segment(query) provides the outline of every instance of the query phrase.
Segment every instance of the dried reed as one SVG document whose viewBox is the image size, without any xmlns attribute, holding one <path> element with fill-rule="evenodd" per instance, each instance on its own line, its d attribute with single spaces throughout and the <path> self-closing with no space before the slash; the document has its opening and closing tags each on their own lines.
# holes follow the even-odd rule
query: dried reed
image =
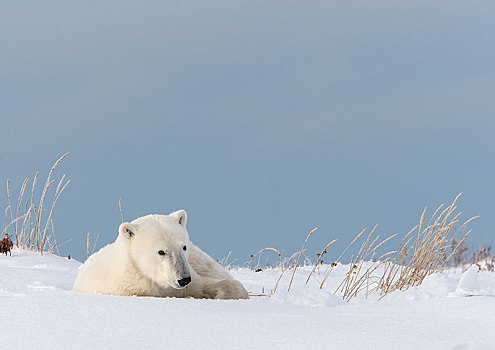
<svg viewBox="0 0 495 350">
<path fill-rule="evenodd" d="M 290 291 L 291 286 L 299 263 L 307 242 L 311 236 L 319 227 L 317 227 L 312 230 L 309 233 L 306 238 L 300 251 L 299 250 L 298 256 L 290 282 L 288 287 L 288 291 Z"/>
<path fill-rule="evenodd" d="M 125 222 L 124 221 L 123 217 L 122 202 L 122 198 L 120 198 L 119 201 L 119 206 L 121 217 L 121 223 Z"/>
<path fill-rule="evenodd" d="M 11 182 L 7 179 L 7 189 L 8 205 L 5 211 L 5 227 L 3 232 L 7 232 L 10 227 L 12 227 L 16 247 L 36 251 L 42 253 L 47 251 L 53 252 L 58 246 L 55 239 L 53 221 L 53 213 L 55 205 L 66 188 L 70 181 L 65 179 L 65 175 L 62 176 L 54 192 L 47 218 L 43 220 L 43 215 L 46 197 L 50 188 L 57 181 L 51 178 L 59 163 L 69 154 L 66 153 L 56 161 L 51 168 L 41 192 L 37 205 L 34 200 L 39 172 L 35 173 L 31 187 L 31 194 L 24 203 L 25 192 L 29 182 L 29 178 L 25 179 L 20 187 L 14 214 L 11 197 Z M 8 213 L 10 213 L 10 223 L 8 223 Z M 51 236 L 49 233 L 51 229 Z"/>
<path fill-rule="evenodd" d="M 312 275 L 316 269 L 319 265 L 322 260 L 323 255 L 327 253 L 327 249 L 338 240 L 335 239 L 327 244 L 322 251 L 318 256 L 317 262 L 315 264 L 306 281 L 306 283 L 307 285 Z"/>
<path fill-rule="evenodd" d="M 394 234 L 380 241 L 380 236 L 376 233 L 377 225 L 373 228 L 363 241 L 356 255 L 351 257 L 348 271 L 333 293 L 340 296 L 347 301 L 359 295 L 367 296 L 373 293 L 378 293 L 382 297 L 396 290 L 405 290 L 410 287 L 420 285 L 428 275 L 444 270 L 452 258 L 462 246 L 471 231 L 467 232 L 458 242 L 455 237 L 466 225 L 477 217 L 470 218 L 456 229 L 461 213 L 456 213 L 456 204 L 461 194 L 459 194 L 450 206 L 439 205 L 425 226 L 426 207 L 423 211 L 418 224 L 403 237 L 395 250 L 387 252 L 375 259 L 373 257 L 383 245 L 399 235 Z M 287 259 L 282 259 L 280 252 L 274 248 L 264 248 L 251 257 L 248 267 L 256 256 L 260 255 L 264 250 L 273 250 L 279 254 L 281 273 L 270 295 L 274 294 L 285 272 L 293 268 L 288 290 L 290 290 L 299 262 L 309 238 L 317 228 L 307 235 L 300 251 L 295 252 Z M 319 287 L 323 289 L 330 274 L 344 255 L 365 233 L 365 228 L 349 243 L 339 256 L 337 260 L 329 266 Z M 306 280 L 307 284 L 327 251 L 327 249 L 337 240 L 333 240 L 324 247 Z M 483 259 L 488 259 L 491 250 L 487 248 L 481 248 L 478 256 Z M 488 260 L 489 264 L 487 268 L 492 268 L 494 260 Z"/>
<path fill-rule="evenodd" d="M 455 241 L 456 234 L 470 222 L 478 217 L 477 216 L 469 219 L 462 224 L 456 231 L 453 226 L 459 222 L 458 219 L 461 213 L 453 214 L 457 208 L 456 204 L 461 194 L 459 194 L 455 199 L 452 204 L 440 212 L 442 205 L 437 209 L 429 221 L 428 226 L 424 227 L 423 226 L 426 209 L 423 213 L 420 219 L 420 224 L 417 226 L 406 235 L 407 241 L 403 241 L 395 253 L 394 258 L 386 262 L 384 272 L 377 286 L 377 290 L 383 296 L 396 290 L 405 290 L 410 287 L 419 285 L 423 282 L 425 278 L 433 273 L 441 271 L 446 268 L 449 261 L 455 254 L 457 250 L 466 239 L 471 231 L 469 230 L 459 242 Z M 417 228 L 416 238 L 408 237 Z"/>
</svg>

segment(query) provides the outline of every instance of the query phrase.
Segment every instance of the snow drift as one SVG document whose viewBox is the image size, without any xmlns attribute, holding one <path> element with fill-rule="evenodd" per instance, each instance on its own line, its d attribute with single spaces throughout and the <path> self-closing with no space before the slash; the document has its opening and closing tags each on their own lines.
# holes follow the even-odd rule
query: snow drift
<svg viewBox="0 0 495 350">
<path fill-rule="evenodd" d="M 428 276 L 421 286 L 410 288 L 405 292 L 397 291 L 380 300 L 375 296 L 354 298 L 348 303 L 331 293 L 349 268 L 340 265 L 335 268 L 323 290 L 318 289 L 323 275 L 315 273 L 309 284 L 304 284 L 311 267 L 298 268 L 290 293 L 286 292 L 290 277 L 285 275 L 273 297 L 252 296 L 250 300 L 232 301 L 162 298 L 124 297 L 80 294 L 72 291 L 72 285 L 80 262 L 52 255 L 41 256 L 30 251 L 14 250 L 12 257 L 0 256 L 0 295 L 2 334 L 8 335 L 5 345 L 9 349 L 29 348 L 44 349 L 63 348 L 79 349 L 96 348 L 158 348 L 233 349 L 263 348 L 278 349 L 326 348 L 333 349 L 379 348 L 386 349 L 486 349 L 495 347 L 493 328 L 495 321 L 495 273 L 475 271 L 476 265 L 463 274 L 461 270 L 450 270 Z M 247 269 L 238 268 L 231 270 L 232 275 L 243 283 L 251 294 L 267 295 L 280 275 L 280 270 L 274 268 L 257 272 Z"/>
</svg>

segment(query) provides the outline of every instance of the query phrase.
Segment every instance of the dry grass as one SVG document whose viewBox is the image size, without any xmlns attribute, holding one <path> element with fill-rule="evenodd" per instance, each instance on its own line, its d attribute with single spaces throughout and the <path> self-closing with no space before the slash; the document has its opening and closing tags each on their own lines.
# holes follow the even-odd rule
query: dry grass
<svg viewBox="0 0 495 350">
<path fill-rule="evenodd" d="M 347 251 L 358 242 L 362 241 L 357 253 L 351 257 L 348 271 L 333 293 L 340 296 L 347 301 L 359 295 L 367 296 L 373 293 L 377 293 L 382 297 L 396 290 L 405 290 L 411 287 L 420 285 L 427 276 L 443 270 L 448 267 L 452 259 L 456 262 L 465 241 L 471 231 L 469 231 L 458 241 L 454 238 L 466 225 L 477 217 L 471 218 L 460 225 L 459 218 L 461 213 L 457 211 L 457 203 L 460 193 L 451 204 L 445 208 L 441 204 L 425 224 L 426 208 L 422 214 L 418 224 L 403 237 L 395 250 L 384 253 L 375 259 L 374 257 L 382 246 L 399 235 L 391 235 L 381 240 L 376 226 L 365 236 L 366 229 L 360 232 L 346 247 L 335 262 L 328 266 L 320 286 L 321 290 L 325 288 L 326 281 L 337 264 Z M 251 256 L 248 268 L 256 256 L 267 250 L 273 250 L 279 254 L 281 273 L 270 295 L 274 294 L 284 274 L 292 268 L 292 274 L 289 284 L 289 292 L 307 242 L 316 229 L 308 234 L 300 251 L 294 253 L 289 258 L 283 259 L 279 250 L 272 248 L 266 248 Z M 493 258 L 490 258 L 490 247 L 483 247 L 473 256 L 472 261 L 484 261 L 484 268 L 488 269 L 493 268 Z M 336 240 L 333 240 L 324 247 L 306 280 L 307 284 L 320 265 L 323 256 Z"/>
<path fill-rule="evenodd" d="M 56 161 L 50 170 L 38 200 L 35 200 L 36 190 L 36 186 L 38 182 L 39 173 L 37 172 L 33 178 L 30 195 L 24 200 L 29 183 L 29 178 L 25 179 L 20 188 L 17 198 L 17 202 L 14 207 L 12 203 L 11 187 L 10 180 L 7 181 L 7 191 L 8 205 L 5 211 L 5 227 L 1 234 L 8 233 L 11 229 L 11 234 L 15 239 L 14 247 L 33 250 L 42 253 L 48 251 L 54 252 L 60 245 L 56 243 L 52 217 L 55 206 L 58 200 L 70 181 L 65 179 L 65 175 L 63 175 L 56 186 L 53 186 L 57 181 L 51 178 L 55 170 L 60 163 L 69 153 L 66 153 Z M 44 218 L 46 207 L 45 203 L 50 190 L 54 188 L 51 204 L 47 207 L 49 208 L 48 215 Z"/>
<path fill-rule="evenodd" d="M 479 267 L 479 271 L 484 271 L 495 272 L 495 253 L 492 253 L 492 246 L 489 244 L 480 244 L 479 248 L 475 249 L 468 249 L 463 242 L 458 242 L 458 249 L 454 254 L 452 259 L 453 261 L 452 265 L 455 267 L 460 267 L 464 270 L 475 264 Z M 472 253 L 468 254 L 470 250 Z"/>
<path fill-rule="evenodd" d="M 495 255 L 492 255 L 491 250 L 492 249 L 490 245 L 486 244 L 487 245 L 481 245 L 479 249 L 471 254 L 471 264 L 476 264 L 479 268 L 480 271 L 486 271 L 495 272 Z"/>
<path fill-rule="evenodd" d="M 121 217 L 121 223 L 125 222 L 124 221 L 123 215 L 122 202 L 122 198 L 120 198 L 119 201 L 119 206 Z"/>
<path fill-rule="evenodd" d="M 382 296 L 396 290 L 404 290 L 410 287 L 419 285 L 423 282 L 425 278 L 433 273 L 441 271 L 447 267 L 450 260 L 456 253 L 458 249 L 472 231 L 468 231 L 459 242 L 455 241 L 456 234 L 462 229 L 471 221 L 478 217 L 474 217 L 466 221 L 456 229 L 454 227 L 459 223 L 458 219 L 461 213 L 455 213 L 457 208 L 456 203 L 461 194 L 459 194 L 451 205 L 442 210 L 442 205 L 437 209 L 426 226 L 424 225 L 426 208 L 421 217 L 419 224 L 405 236 L 391 260 L 384 263 L 385 270 L 376 288 Z"/>
<path fill-rule="evenodd" d="M 250 255 L 250 260 L 247 264 L 247 267 L 250 268 L 253 261 L 257 256 L 258 258 L 257 265 L 253 268 L 255 269 L 259 269 L 260 267 L 260 263 L 261 257 L 263 252 L 267 251 L 271 251 L 276 252 L 280 260 L 280 266 L 284 265 L 283 264 L 282 259 L 281 261 L 282 253 L 278 250 L 276 249 L 271 247 L 267 247 L 258 251 L 257 253 L 253 254 Z"/>
<path fill-rule="evenodd" d="M 282 262 L 280 266 L 281 268 L 281 273 L 275 284 L 273 289 L 271 290 L 270 295 L 276 294 L 275 293 L 282 278 L 286 271 L 292 269 L 290 268 L 296 269 L 295 258 L 301 253 L 299 252 L 295 252 L 287 259 L 281 260 Z M 290 286 L 289 288 L 288 292 L 289 290 L 290 292 Z"/>
<path fill-rule="evenodd" d="M 319 227 L 317 227 L 310 231 L 305 240 L 302 247 L 297 256 L 297 260 L 294 266 L 293 273 L 288 287 L 288 291 L 290 291 L 290 290 L 293 280 L 295 274 L 298 266 L 299 266 L 301 255 L 302 257 L 307 242 L 311 236 L 318 228 Z"/>
<path fill-rule="evenodd" d="M 358 258 L 351 260 L 350 271 L 335 293 L 342 296 L 346 301 L 365 291 L 365 296 L 377 291 L 382 297 L 396 290 L 405 290 L 411 287 L 420 285 L 428 275 L 444 270 L 447 266 L 450 260 L 456 253 L 471 231 L 467 232 L 459 242 L 455 241 L 456 234 L 477 216 L 466 221 L 456 229 L 461 213 L 456 211 L 456 204 L 461 194 L 459 194 L 450 206 L 443 209 L 443 205 L 436 210 L 425 226 L 426 208 L 422 213 L 419 223 L 403 237 L 397 249 L 384 254 L 374 262 L 363 269 L 363 263 L 369 259 L 370 253 L 374 252 L 382 244 L 395 236 L 391 236 L 375 247 L 378 237 L 372 240 L 373 230 L 363 244 L 358 254 Z"/>
<path fill-rule="evenodd" d="M 317 260 L 312 270 L 308 276 L 307 281 L 306 279 L 306 284 L 308 284 L 310 279 L 312 275 L 318 267 L 319 267 L 323 260 L 323 255 L 327 253 L 327 249 L 336 242 L 338 241 L 335 239 L 327 244 L 324 248 L 321 253 L 317 254 Z"/>
<path fill-rule="evenodd" d="M 370 232 L 365 240 L 362 244 L 356 256 L 352 258 L 346 276 L 336 289 L 334 294 L 341 295 L 343 299 L 348 300 L 366 290 L 366 296 L 373 290 L 373 284 L 376 283 L 376 276 L 374 276 L 374 272 L 384 263 L 388 262 L 390 259 L 389 255 L 393 254 L 393 252 L 389 252 L 382 255 L 375 261 L 370 264 L 365 263 L 369 262 L 377 249 L 388 241 L 397 236 L 397 234 L 390 236 L 379 243 L 378 243 L 380 236 L 378 235 L 375 237 L 377 226 L 375 226 Z M 324 283 L 321 284 L 320 288 L 323 288 Z"/>
</svg>

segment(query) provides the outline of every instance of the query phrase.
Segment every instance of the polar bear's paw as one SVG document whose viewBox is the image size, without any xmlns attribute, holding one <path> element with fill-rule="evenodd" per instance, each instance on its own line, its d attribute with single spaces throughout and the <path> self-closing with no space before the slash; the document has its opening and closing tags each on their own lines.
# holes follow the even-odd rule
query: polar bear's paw
<svg viewBox="0 0 495 350">
<path fill-rule="evenodd" d="M 208 285 L 205 289 L 206 297 L 216 299 L 248 299 L 248 293 L 240 282 L 232 279 L 227 279 Z"/>
</svg>

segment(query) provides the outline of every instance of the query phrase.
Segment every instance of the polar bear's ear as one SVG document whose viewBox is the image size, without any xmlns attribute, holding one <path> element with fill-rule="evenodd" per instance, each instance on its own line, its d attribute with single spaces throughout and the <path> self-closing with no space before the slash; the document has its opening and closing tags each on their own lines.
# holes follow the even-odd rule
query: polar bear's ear
<svg viewBox="0 0 495 350">
<path fill-rule="evenodd" d="M 136 225 L 126 222 L 123 222 L 119 227 L 119 234 L 126 238 L 130 238 L 135 235 L 137 229 Z"/>
<path fill-rule="evenodd" d="M 187 214 L 185 210 L 182 209 L 169 214 L 175 217 L 178 221 L 179 224 L 185 228 L 186 226 L 187 218 Z"/>
</svg>

